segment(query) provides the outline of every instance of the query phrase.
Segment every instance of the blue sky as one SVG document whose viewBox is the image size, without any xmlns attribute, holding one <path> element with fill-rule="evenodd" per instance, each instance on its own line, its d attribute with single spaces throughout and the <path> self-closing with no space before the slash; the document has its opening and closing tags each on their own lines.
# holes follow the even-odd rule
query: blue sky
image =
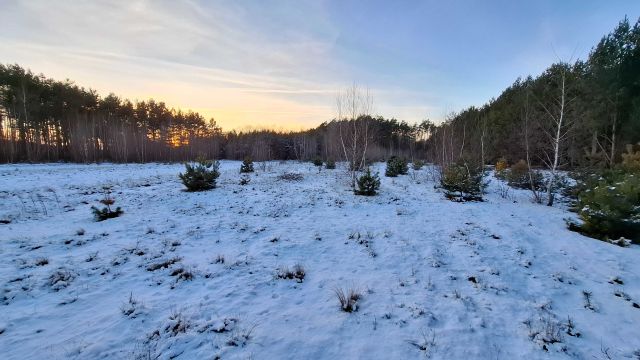
<svg viewBox="0 0 640 360">
<path fill-rule="evenodd" d="M 265 127 L 291 129 L 312 127 L 335 116 L 335 96 L 340 89 L 355 83 L 369 88 L 374 98 L 374 113 L 413 122 L 428 118 L 439 122 L 447 113 L 473 105 L 481 105 L 496 96 L 519 76 L 536 75 L 557 59 L 585 58 L 593 45 L 626 15 L 634 22 L 640 15 L 640 1 L 281 1 L 32 1 L 4 0 L 0 3 L 0 62 L 19 64 L 58 79 L 70 78 L 81 85 L 94 88 L 104 95 L 110 92 L 133 99 L 155 98 L 175 107 L 194 109 L 216 119 L 225 129 L 260 128 Z"/>
</svg>

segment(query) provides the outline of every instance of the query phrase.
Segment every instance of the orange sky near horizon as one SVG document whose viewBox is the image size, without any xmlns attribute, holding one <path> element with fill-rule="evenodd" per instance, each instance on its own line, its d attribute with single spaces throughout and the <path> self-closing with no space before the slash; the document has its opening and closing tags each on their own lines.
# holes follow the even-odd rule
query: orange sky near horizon
<svg viewBox="0 0 640 360">
<path fill-rule="evenodd" d="M 328 1 L 164 1 L 158 0 L 94 1 L 0 0 L 0 63 L 14 63 L 57 80 L 70 79 L 80 86 L 97 90 L 102 97 L 112 93 L 132 101 L 152 98 L 176 109 L 197 111 L 207 118 L 213 117 L 224 131 L 265 128 L 283 130 L 309 129 L 334 118 L 337 93 L 353 84 L 369 89 L 373 99 L 371 114 L 416 123 L 429 119 L 437 124 L 453 112 L 472 106 L 481 106 L 497 96 L 517 78 L 540 73 L 559 58 L 584 58 L 594 44 L 626 15 L 633 17 L 640 12 L 640 2 L 587 2 L 579 6 L 548 0 L 506 4 L 472 1 L 453 2 L 439 1 L 376 2 L 363 6 L 358 2 Z"/>
</svg>

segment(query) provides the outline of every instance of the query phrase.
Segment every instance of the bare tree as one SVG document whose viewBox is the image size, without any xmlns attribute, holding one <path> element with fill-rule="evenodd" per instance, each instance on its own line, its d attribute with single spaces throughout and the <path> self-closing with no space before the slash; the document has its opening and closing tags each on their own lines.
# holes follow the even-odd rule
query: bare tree
<svg viewBox="0 0 640 360">
<path fill-rule="evenodd" d="M 545 132 L 550 139 L 550 149 L 545 151 L 545 158 L 542 159 L 548 167 L 551 177 L 548 181 L 547 186 L 547 206 L 552 206 L 554 201 L 554 187 L 556 182 L 563 141 L 566 140 L 572 122 L 566 117 L 567 107 L 571 100 L 568 99 L 567 90 L 567 72 L 570 71 L 570 65 L 566 63 L 561 63 L 556 67 L 558 70 L 558 94 L 551 98 L 550 104 L 546 104 L 542 101 L 539 102 L 542 107 L 548 116 L 550 127 Z"/>
<path fill-rule="evenodd" d="M 357 172 L 365 167 L 366 163 L 366 156 L 369 139 L 369 123 L 371 110 L 373 103 L 372 98 L 368 89 L 362 91 L 355 83 L 352 86 L 338 93 L 336 100 L 337 112 L 337 117 L 339 124 L 339 136 L 344 158 L 348 162 L 351 179 L 351 185 L 355 189 L 356 177 Z"/>
</svg>

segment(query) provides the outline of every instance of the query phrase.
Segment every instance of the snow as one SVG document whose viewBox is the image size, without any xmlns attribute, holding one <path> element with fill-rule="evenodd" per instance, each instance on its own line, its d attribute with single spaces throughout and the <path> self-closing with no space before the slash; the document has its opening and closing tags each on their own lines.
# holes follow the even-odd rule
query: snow
<svg viewBox="0 0 640 360">
<path fill-rule="evenodd" d="M 357 197 L 350 192 L 345 168 L 320 171 L 310 163 L 270 162 L 264 171 L 258 163 L 249 185 L 239 186 L 239 162 L 222 161 L 218 189 L 199 193 L 184 192 L 177 175 L 184 168 L 178 164 L 53 164 L 0 166 L 0 220 L 11 221 L 0 226 L 0 351 L 3 359 L 58 358 L 98 359 L 102 358 L 259 359 L 303 358 L 308 359 L 359 358 L 505 359 L 606 358 L 639 358 L 640 354 L 640 308 L 640 277 L 639 246 L 622 248 L 568 231 L 564 219 L 576 217 L 561 205 L 552 208 L 532 203 L 526 190 L 504 190 L 501 181 L 492 178 L 483 203 L 456 203 L 447 201 L 431 180 L 429 166 L 409 176 L 383 178 L 384 163 L 374 165 L 383 180 L 378 197 Z M 112 195 L 125 213 L 120 217 L 95 223 L 89 207 L 99 205 L 104 185 L 112 185 Z M 355 313 L 342 312 L 334 291 L 353 287 L 361 292 Z M 278 270 L 300 263 L 306 272 L 303 282 L 278 278 Z M 288 181 L 279 177 L 285 173 L 302 173 L 302 181 Z"/>
</svg>

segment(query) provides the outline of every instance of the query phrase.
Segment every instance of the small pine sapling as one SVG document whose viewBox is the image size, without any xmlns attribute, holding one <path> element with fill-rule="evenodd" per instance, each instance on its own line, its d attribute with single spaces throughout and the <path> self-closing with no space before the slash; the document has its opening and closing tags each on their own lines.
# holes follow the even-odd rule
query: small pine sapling
<svg viewBox="0 0 640 360">
<path fill-rule="evenodd" d="M 334 169 L 336 168 L 336 164 L 334 160 L 332 159 L 328 159 L 325 165 L 326 169 Z"/>
<path fill-rule="evenodd" d="M 380 181 L 379 177 L 377 173 L 373 174 L 371 173 L 370 168 L 367 168 L 366 172 L 361 176 L 357 180 L 357 187 L 354 191 L 356 195 L 371 196 L 376 195 L 378 190 L 380 186 Z"/>
<path fill-rule="evenodd" d="M 242 164 L 241 165 L 240 169 L 240 173 L 250 173 L 254 172 L 254 168 L 252 159 L 251 158 L 247 156 L 248 157 L 245 157 Z"/>
<path fill-rule="evenodd" d="M 207 160 L 203 158 L 199 158 L 195 163 L 185 163 L 186 170 L 184 174 L 180 172 L 179 176 L 188 191 L 203 191 L 212 189 L 216 187 L 216 180 L 219 176 L 219 162 L 215 161 Z"/>
<path fill-rule="evenodd" d="M 413 171 L 414 170 L 419 170 L 424 166 L 424 162 L 420 160 L 414 160 L 412 164 Z"/>
<path fill-rule="evenodd" d="M 440 182 L 441 187 L 445 190 L 445 196 L 452 201 L 482 201 L 483 179 L 483 172 L 481 168 L 472 166 L 465 162 L 461 161 L 460 162 L 451 164 L 445 167 L 442 171 Z"/>
<path fill-rule="evenodd" d="M 110 196 L 110 187 L 104 187 L 104 198 L 99 201 L 101 203 L 106 206 L 101 209 L 97 208 L 96 206 L 92 206 L 91 209 L 95 217 L 96 221 L 103 221 L 108 219 L 117 217 L 123 214 L 123 210 L 119 206 L 114 210 L 111 209 L 111 205 L 115 204 L 115 199 Z"/>
<path fill-rule="evenodd" d="M 243 186 L 249 184 L 251 179 L 250 179 L 249 175 L 245 174 L 241 176 L 239 184 Z"/>
<path fill-rule="evenodd" d="M 393 156 L 387 160 L 387 166 L 385 172 L 385 176 L 390 177 L 396 177 L 399 175 L 406 175 L 408 172 L 408 165 L 407 160 Z"/>
</svg>

